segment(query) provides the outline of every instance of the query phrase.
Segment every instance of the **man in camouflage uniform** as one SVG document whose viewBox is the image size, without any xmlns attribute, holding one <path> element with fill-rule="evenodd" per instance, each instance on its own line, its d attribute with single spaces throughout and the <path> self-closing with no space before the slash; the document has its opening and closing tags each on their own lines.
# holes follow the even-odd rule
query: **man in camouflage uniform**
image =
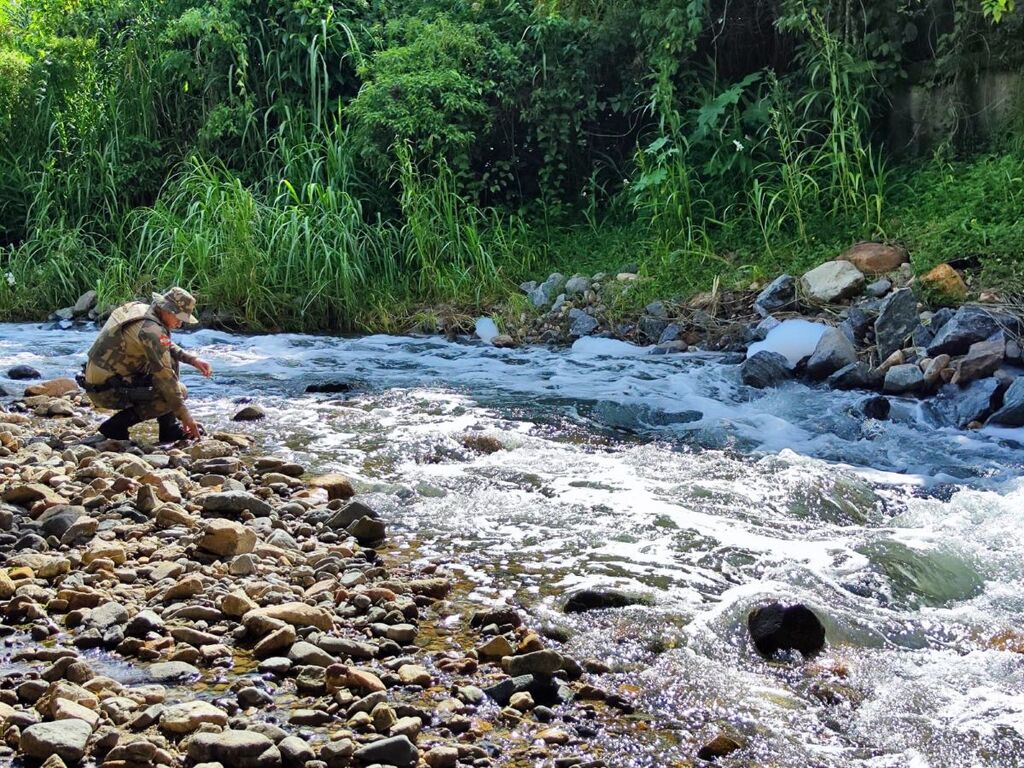
<svg viewBox="0 0 1024 768">
<path fill-rule="evenodd" d="M 184 324 L 198 322 L 192 314 L 195 299 L 183 289 L 175 287 L 163 294 L 152 294 L 152 303 L 134 302 L 121 306 L 113 312 L 89 351 L 84 373 L 84 387 L 94 406 L 119 411 L 100 425 L 99 430 L 106 438 L 124 440 L 129 439 L 129 427 L 155 417 L 159 426 L 159 443 L 171 442 L 188 437 L 199 438 L 199 428 L 185 405 L 188 390 L 178 381 L 179 363 L 190 364 L 208 378 L 213 372 L 208 363 L 190 354 L 171 341 L 170 333 Z"/>
</svg>

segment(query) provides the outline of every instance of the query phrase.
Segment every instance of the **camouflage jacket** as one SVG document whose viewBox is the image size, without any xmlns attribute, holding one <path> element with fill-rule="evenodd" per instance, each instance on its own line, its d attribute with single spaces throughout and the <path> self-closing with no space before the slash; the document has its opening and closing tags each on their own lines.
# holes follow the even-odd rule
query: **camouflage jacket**
<svg viewBox="0 0 1024 768">
<path fill-rule="evenodd" d="M 171 341 L 169 329 L 161 323 L 150 305 L 140 302 L 133 302 L 120 307 L 113 312 L 89 351 L 84 380 L 90 385 L 104 385 L 115 375 L 127 380 L 149 375 L 156 395 L 163 400 L 176 412 L 183 407 L 183 388 L 178 386 L 178 363 L 194 364 L 196 358 Z"/>
</svg>

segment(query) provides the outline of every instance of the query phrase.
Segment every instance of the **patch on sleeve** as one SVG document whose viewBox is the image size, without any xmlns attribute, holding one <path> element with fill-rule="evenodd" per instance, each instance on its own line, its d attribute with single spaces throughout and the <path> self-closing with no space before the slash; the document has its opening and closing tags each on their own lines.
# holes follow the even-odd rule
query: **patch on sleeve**
<svg viewBox="0 0 1024 768">
<path fill-rule="evenodd" d="M 159 342 L 164 348 L 169 347 L 173 344 L 169 336 L 165 334 L 161 334 L 159 338 Z"/>
</svg>

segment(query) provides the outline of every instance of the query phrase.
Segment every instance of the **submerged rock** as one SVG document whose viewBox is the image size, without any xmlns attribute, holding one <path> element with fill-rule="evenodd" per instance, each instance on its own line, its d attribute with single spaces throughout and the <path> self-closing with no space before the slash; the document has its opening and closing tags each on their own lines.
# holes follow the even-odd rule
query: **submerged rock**
<svg viewBox="0 0 1024 768">
<path fill-rule="evenodd" d="M 33 367 L 26 365 L 16 365 L 9 369 L 7 373 L 8 378 L 15 380 L 29 380 L 41 378 L 41 373 Z"/>
<path fill-rule="evenodd" d="M 621 608 L 636 605 L 650 605 L 650 600 L 642 595 L 632 594 L 618 589 L 603 587 L 596 587 L 579 590 L 568 597 L 563 609 L 567 613 L 576 613 L 609 608 Z"/>
<path fill-rule="evenodd" d="M 1017 427 L 1024 426 L 1024 375 L 1015 379 L 1004 395 L 1002 407 L 990 418 L 989 422 L 996 425 L 1010 427 Z"/>
<path fill-rule="evenodd" d="M 748 616 L 748 629 L 756 649 L 763 657 L 771 659 L 778 651 L 797 650 L 805 657 L 816 655 L 823 649 L 825 641 L 825 629 L 813 611 L 802 604 L 787 606 L 774 602 L 755 609 Z"/>
</svg>

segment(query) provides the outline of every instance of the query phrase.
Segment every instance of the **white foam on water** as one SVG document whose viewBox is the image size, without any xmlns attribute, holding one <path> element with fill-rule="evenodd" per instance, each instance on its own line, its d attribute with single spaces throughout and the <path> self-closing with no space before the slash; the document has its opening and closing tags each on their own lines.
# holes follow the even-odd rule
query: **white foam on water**
<svg viewBox="0 0 1024 768">
<path fill-rule="evenodd" d="M 787 358 L 791 367 L 796 365 L 800 360 L 812 354 L 828 326 L 800 319 L 790 319 L 784 321 L 770 330 L 763 341 L 750 344 L 747 353 L 748 358 L 760 351 L 768 351 L 780 354 Z"/>
<path fill-rule="evenodd" d="M 477 320 L 475 324 L 475 335 L 485 343 L 490 343 L 495 337 L 499 335 L 499 330 L 492 318 L 482 317 Z"/>
</svg>

